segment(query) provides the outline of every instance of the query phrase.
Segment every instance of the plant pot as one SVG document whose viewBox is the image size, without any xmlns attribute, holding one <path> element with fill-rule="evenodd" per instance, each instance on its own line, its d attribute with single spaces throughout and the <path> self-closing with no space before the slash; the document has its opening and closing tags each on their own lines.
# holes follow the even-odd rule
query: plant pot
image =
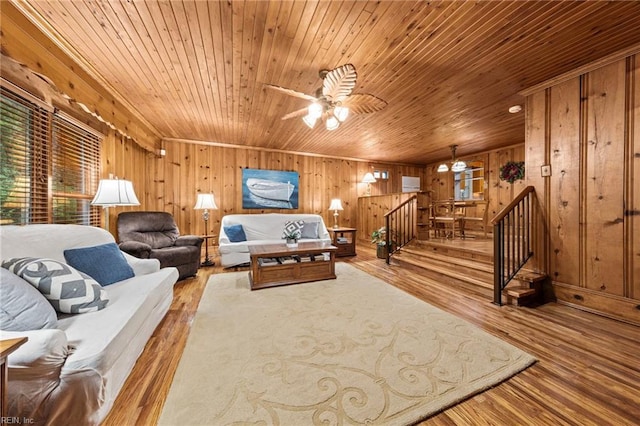
<svg viewBox="0 0 640 426">
<path fill-rule="evenodd" d="M 286 239 L 286 246 L 289 248 L 297 248 L 298 246 L 298 241 L 294 239 Z"/>
<path fill-rule="evenodd" d="M 377 245 L 377 258 L 384 259 L 388 258 L 387 257 L 388 250 L 386 245 Z"/>
</svg>

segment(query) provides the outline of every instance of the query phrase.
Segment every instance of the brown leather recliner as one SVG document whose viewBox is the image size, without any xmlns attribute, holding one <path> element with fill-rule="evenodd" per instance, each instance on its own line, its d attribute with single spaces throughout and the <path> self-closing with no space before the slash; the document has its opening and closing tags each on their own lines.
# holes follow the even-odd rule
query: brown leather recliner
<svg viewBox="0 0 640 426">
<path fill-rule="evenodd" d="M 118 215 L 117 226 L 119 245 L 121 250 L 139 258 L 154 258 L 159 260 L 161 267 L 177 267 L 180 280 L 196 274 L 200 265 L 202 238 L 194 235 L 180 236 L 179 230 L 171 214 L 164 212 L 123 212 Z"/>
</svg>

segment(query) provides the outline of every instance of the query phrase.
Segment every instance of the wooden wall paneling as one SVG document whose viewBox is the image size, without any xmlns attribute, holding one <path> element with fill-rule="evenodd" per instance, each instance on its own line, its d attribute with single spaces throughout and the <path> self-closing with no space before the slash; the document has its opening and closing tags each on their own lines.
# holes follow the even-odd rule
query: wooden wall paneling
<svg viewBox="0 0 640 426">
<path fill-rule="evenodd" d="M 581 154 L 580 131 L 581 122 L 580 79 L 575 78 L 550 89 L 549 115 L 550 119 L 550 144 L 549 149 L 550 163 L 554 178 L 550 180 L 549 221 L 555 225 L 549 228 L 550 246 L 550 274 L 555 281 L 578 286 L 580 282 L 580 190 L 581 178 L 579 158 Z M 541 172 L 533 167 L 527 172 L 534 174 Z"/>
<path fill-rule="evenodd" d="M 340 192 L 341 182 L 341 171 L 342 161 L 338 159 L 332 159 L 328 158 L 324 160 L 325 171 L 324 169 L 325 177 L 324 184 L 321 193 L 320 203 L 317 207 L 321 215 L 327 218 L 327 212 L 325 212 L 329 206 L 330 200 L 333 198 L 340 198 L 341 196 Z M 325 219 L 325 224 L 330 227 L 333 222 L 334 221 Z"/>
<path fill-rule="evenodd" d="M 493 155 L 489 155 L 486 165 L 485 174 L 487 181 L 487 193 L 490 212 L 489 219 L 493 218 L 502 208 L 498 195 L 498 192 L 500 188 L 499 170 L 500 166 L 498 156 L 494 153 Z"/>
<path fill-rule="evenodd" d="M 344 224 L 347 226 L 357 228 L 360 219 L 359 215 L 357 198 L 358 200 L 358 193 L 357 184 L 359 176 L 358 173 L 357 162 L 350 162 L 348 195 L 344 201 L 343 199 L 343 206 L 346 214 L 343 219 L 348 219 L 344 222 L 339 222 Z"/>
<path fill-rule="evenodd" d="M 182 233 L 204 234 L 201 212 L 193 210 L 198 191 L 213 191 L 219 210 L 210 211 L 209 232 L 218 234 L 220 219 L 227 214 L 256 214 L 266 212 L 290 212 L 289 210 L 259 209 L 243 209 L 241 191 L 242 170 L 246 168 L 294 171 L 300 174 L 300 185 L 299 212 L 320 214 L 330 227 L 333 223 L 333 212 L 328 210 L 331 198 L 340 198 L 345 209 L 339 213 L 339 224 L 359 228 L 358 236 L 362 237 L 360 230 L 360 218 L 371 222 L 380 220 L 398 198 L 392 198 L 389 202 L 377 203 L 372 216 L 371 212 L 365 213 L 358 209 L 358 195 L 365 185 L 360 182 L 364 173 L 372 167 L 369 162 L 329 157 L 311 156 L 265 150 L 256 150 L 172 141 L 166 148 L 166 157 L 149 156 L 147 161 L 153 163 L 153 177 L 147 177 L 155 189 L 159 184 L 155 179 L 162 179 L 163 195 L 162 210 L 173 214 Z M 418 176 L 424 175 L 423 167 L 417 166 L 386 164 L 385 168 L 390 174 Z M 130 165 L 133 169 L 147 170 L 137 166 L 138 160 Z"/>
<path fill-rule="evenodd" d="M 227 149 L 216 148 L 216 151 L 220 151 L 220 155 L 222 159 L 223 169 L 219 172 L 222 176 L 222 193 L 220 197 L 221 203 L 218 207 L 220 208 L 220 215 L 223 216 L 229 214 L 240 213 L 241 199 L 238 203 L 238 198 L 236 193 L 240 187 L 240 183 L 236 181 L 236 168 L 241 174 L 241 170 L 245 165 L 241 162 L 237 162 L 237 157 L 241 154 L 243 150 Z"/>
<path fill-rule="evenodd" d="M 624 217 L 624 185 L 625 97 L 625 61 L 620 61 L 591 72 L 587 81 L 587 118 L 586 174 L 584 207 L 586 211 L 585 232 L 586 243 L 584 284 L 587 288 L 621 296 L 623 295 L 624 267 L 623 229 Z"/>
<path fill-rule="evenodd" d="M 208 154 L 210 168 L 208 172 L 210 187 L 215 196 L 216 202 L 218 209 L 212 213 L 210 217 L 211 229 L 213 229 L 215 234 L 219 234 L 220 224 L 223 213 L 223 209 L 224 205 L 222 200 L 226 195 L 224 189 L 224 183 L 223 179 L 224 175 L 224 169 L 223 156 L 220 148 L 216 147 L 209 147 Z"/>
<path fill-rule="evenodd" d="M 320 202 L 317 206 L 318 214 L 322 215 L 328 228 L 333 225 L 333 220 L 332 212 L 329 212 L 328 208 L 332 198 L 340 198 L 342 201 L 342 193 L 341 189 L 342 185 L 342 167 L 349 166 L 339 159 L 326 158 L 324 162 L 325 170 L 325 182 L 321 194 Z"/>
<path fill-rule="evenodd" d="M 640 55 L 633 55 L 628 60 L 629 75 L 627 88 L 629 96 L 629 119 L 628 132 L 629 146 L 628 153 L 629 175 L 627 180 L 629 186 L 627 191 L 629 202 L 624 220 L 628 221 L 628 237 L 629 242 L 627 259 L 629 263 L 627 280 L 628 286 L 627 296 L 633 299 L 640 300 Z"/>
<path fill-rule="evenodd" d="M 266 167 L 262 165 L 262 152 L 255 152 L 245 149 L 241 149 L 237 150 L 231 150 L 234 155 L 234 163 L 233 174 L 231 177 L 230 181 L 233 186 L 233 190 L 227 194 L 231 197 L 233 208 L 232 213 L 238 214 L 247 213 L 258 213 L 261 211 L 255 210 L 243 210 L 242 185 L 242 177 L 243 169 L 260 169 Z"/>
<path fill-rule="evenodd" d="M 318 158 L 314 157 L 306 157 L 302 159 L 302 165 L 300 173 L 300 193 L 307 194 L 310 201 L 310 206 L 312 211 L 316 211 L 321 201 L 320 198 L 320 193 L 318 183 L 318 176 L 322 174 L 322 170 L 318 170 L 318 166 L 317 162 Z"/>
<path fill-rule="evenodd" d="M 192 222 L 191 217 L 195 203 L 195 188 L 196 184 L 195 179 L 195 166 L 192 162 L 196 145 L 185 145 L 181 151 L 180 165 L 181 169 L 177 196 L 178 204 L 173 217 L 181 223 L 186 224 L 182 228 L 186 234 L 186 229 L 191 229 Z"/>
<path fill-rule="evenodd" d="M 185 150 L 183 145 L 177 145 L 171 150 L 171 154 L 168 158 L 169 162 L 167 165 L 166 187 L 165 210 L 176 217 L 177 205 L 179 201 L 179 188 L 181 168 L 181 164 L 180 160 L 182 156 L 181 151 Z"/>
<path fill-rule="evenodd" d="M 525 111 L 526 116 L 525 139 L 525 165 L 531 172 L 526 174 L 525 178 L 528 185 L 534 186 L 536 193 L 536 204 L 534 208 L 537 214 L 534 222 L 533 249 L 533 256 L 528 263 L 528 266 L 537 271 L 548 273 L 549 269 L 549 244 L 548 215 L 549 197 L 547 188 L 549 184 L 548 177 L 542 177 L 538 171 L 542 165 L 548 164 L 549 159 L 548 150 L 547 115 L 547 91 L 540 91 L 527 97 Z M 559 171 L 552 169 L 552 176 L 557 176 Z"/>
<path fill-rule="evenodd" d="M 166 195 L 166 171 L 164 166 L 166 163 L 166 158 L 167 154 L 165 152 L 165 156 L 161 157 L 156 157 L 152 163 L 152 167 L 153 171 L 152 176 L 148 176 L 152 181 L 152 185 L 150 191 L 150 195 L 153 199 L 153 201 L 149 207 L 150 210 L 157 211 L 164 211 Z"/>
<path fill-rule="evenodd" d="M 506 181 L 500 180 L 499 177 L 496 181 L 496 185 L 497 191 L 495 192 L 498 211 L 500 211 L 511 202 L 514 197 L 513 185 Z M 513 161 L 512 152 L 509 150 L 501 150 L 497 152 L 496 158 L 497 162 L 496 167 L 496 175 L 499 176 L 499 170 L 507 161 Z"/>
</svg>

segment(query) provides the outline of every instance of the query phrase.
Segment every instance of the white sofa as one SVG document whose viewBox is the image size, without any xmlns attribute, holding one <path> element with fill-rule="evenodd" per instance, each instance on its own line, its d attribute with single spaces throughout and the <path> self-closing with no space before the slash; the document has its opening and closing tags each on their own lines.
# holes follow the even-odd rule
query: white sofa
<svg viewBox="0 0 640 426">
<path fill-rule="evenodd" d="M 34 424 L 61 425 L 98 425 L 104 419 L 152 333 L 168 311 L 173 297 L 173 287 L 179 275 L 175 268 L 160 268 L 158 259 L 140 259 L 124 254 L 126 261 L 132 268 L 135 276 L 103 287 L 109 301 L 104 309 L 87 313 L 58 315 L 57 325 L 53 328 L 24 331 L 0 331 L 0 339 L 27 336 L 29 341 L 8 357 L 9 374 L 8 415 L 28 419 Z M 92 247 L 115 242 L 111 234 L 99 228 L 76 225 L 44 225 L 0 226 L 1 248 L 0 254 L 3 261 L 13 258 L 28 257 L 49 258 L 65 263 L 64 250 L 71 248 Z"/>
<path fill-rule="evenodd" d="M 265 214 L 239 214 L 227 215 L 222 218 L 219 236 L 219 249 L 221 265 L 225 268 L 250 263 L 249 246 L 265 244 L 284 243 L 282 235 L 286 222 L 303 220 L 306 224 L 318 224 L 312 227 L 318 231 L 312 235 L 305 232 L 299 242 L 312 241 L 331 242 L 331 238 L 321 216 L 314 214 L 293 214 L 267 213 Z M 242 225 L 247 241 L 231 242 L 225 228 L 233 225 Z"/>
</svg>

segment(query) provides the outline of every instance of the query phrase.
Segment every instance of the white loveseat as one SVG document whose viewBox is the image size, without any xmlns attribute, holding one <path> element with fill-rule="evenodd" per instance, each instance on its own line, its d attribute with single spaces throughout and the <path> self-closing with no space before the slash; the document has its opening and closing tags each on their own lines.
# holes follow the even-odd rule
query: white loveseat
<svg viewBox="0 0 640 426">
<path fill-rule="evenodd" d="M 8 415 L 30 420 L 35 424 L 60 425 L 98 425 L 104 419 L 152 333 L 168 311 L 173 297 L 173 287 L 179 275 L 175 268 L 160 268 L 157 259 L 139 259 L 123 254 L 133 271 L 133 277 L 102 287 L 109 301 L 104 309 L 89 313 L 59 315 L 53 328 L 23 331 L 0 331 L 0 338 L 4 339 L 27 336 L 29 340 L 8 358 L 9 372 Z M 92 247 L 115 242 L 111 234 L 99 228 L 75 225 L 0 226 L 1 256 L 3 261 L 13 258 L 32 257 L 47 258 L 65 262 L 64 250 L 71 248 Z"/>
<path fill-rule="evenodd" d="M 286 223 L 292 221 L 304 221 L 306 228 L 302 232 L 300 242 L 311 241 L 318 241 L 330 243 L 331 239 L 321 215 L 311 214 L 293 214 L 268 213 L 264 214 L 241 214 L 227 215 L 222 218 L 219 236 L 219 251 L 221 264 L 224 268 L 250 263 L 249 246 L 267 244 L 284 243 L 283 234 Z M 241 225 L 247 240 L 232 242 L 224 229 L 234 225 Z"/>
</svg>

